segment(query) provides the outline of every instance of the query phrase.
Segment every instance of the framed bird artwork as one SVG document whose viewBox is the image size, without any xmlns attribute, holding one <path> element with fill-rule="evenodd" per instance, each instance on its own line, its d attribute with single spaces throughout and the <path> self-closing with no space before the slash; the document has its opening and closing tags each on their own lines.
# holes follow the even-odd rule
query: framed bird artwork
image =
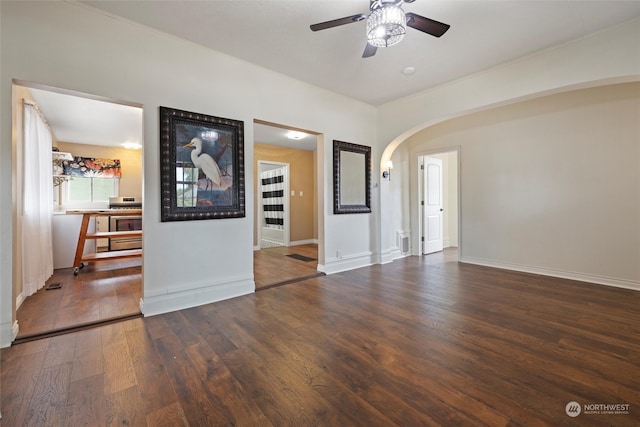
<svg viewBox="0 0 640 427">
<path fill-rule="evenodd" d="M 244 123 L 240 121 L 184 111 L 160 106 L 161 178 L 161 221 L 170 221 L 232 218 L 245 217 L 244 146 Z"/>
</svg>

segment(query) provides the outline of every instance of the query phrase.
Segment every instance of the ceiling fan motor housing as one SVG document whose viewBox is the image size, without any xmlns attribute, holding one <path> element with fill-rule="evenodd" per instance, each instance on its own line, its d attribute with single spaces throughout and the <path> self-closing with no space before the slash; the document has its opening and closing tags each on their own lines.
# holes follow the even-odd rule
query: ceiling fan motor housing
<svg viewBox="0 0 640 427">
<path fill-rule="evenodd" d="M 376 47 L 388 47 L 398 43 L 403 39 L 406 33 L 406 15 L 400 6 L 393 2 L 376 1 L 371 4 L 371 12 L 367 20 L 366 30 L 368 43 Z"/>
</svg>

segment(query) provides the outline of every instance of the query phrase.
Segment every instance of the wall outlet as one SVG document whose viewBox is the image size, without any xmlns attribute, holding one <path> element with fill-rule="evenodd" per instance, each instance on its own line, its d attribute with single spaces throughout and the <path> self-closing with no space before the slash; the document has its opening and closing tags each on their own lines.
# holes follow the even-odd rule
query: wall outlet
<svg viewBox="0 0 640 427">
<path fill-rule="evenodd" d="M 338 250 L 336 252 L 336 258 L 340 259 L 341 258 L 342 258 L 341 252 L 342 251 Z"/>
<path fill-rule="evenodd" d="M 300 191 L 299 194 L 300 197 L 304 196 L 303 195 L 303 191 Z"/>
<path fill-rule="evenodd" d="M 295 191 L 293 190 L 291 190 L 291 195 L 292 197 L 295 196 Z"/>
</svg>

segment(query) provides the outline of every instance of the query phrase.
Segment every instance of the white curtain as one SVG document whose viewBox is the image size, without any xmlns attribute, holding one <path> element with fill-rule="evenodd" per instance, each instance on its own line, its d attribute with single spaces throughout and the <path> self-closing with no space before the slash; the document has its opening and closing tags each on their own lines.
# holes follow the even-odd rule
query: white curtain
<svg viewBox="0 0 640 427">
<path fill-rule="evenodd" d="M 22 269 L 23 285 L 22 294 L 24 298 L 28 297 L 44 286 L 46 281 L 53 273 L 52 223 L 53 211 L 52 137 L 48 124 L 43 120 L 36 106 L 24 102 L 23 181 L 22 242 Z"/>
</svg>

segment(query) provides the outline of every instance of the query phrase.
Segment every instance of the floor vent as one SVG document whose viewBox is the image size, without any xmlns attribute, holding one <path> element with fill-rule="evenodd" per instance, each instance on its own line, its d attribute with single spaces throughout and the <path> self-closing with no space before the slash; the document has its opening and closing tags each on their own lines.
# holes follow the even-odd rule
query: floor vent
<svg viewBox="0 0 640 427">
<path fill-rule="evenodd" d="M 48 285 L 45 289 L 46 290 L 50 290 L 61 289 L 62 285 L 62 283 L 60 282 L 55 282 L 57 283 L 52 283 Z"/>
</svg>

